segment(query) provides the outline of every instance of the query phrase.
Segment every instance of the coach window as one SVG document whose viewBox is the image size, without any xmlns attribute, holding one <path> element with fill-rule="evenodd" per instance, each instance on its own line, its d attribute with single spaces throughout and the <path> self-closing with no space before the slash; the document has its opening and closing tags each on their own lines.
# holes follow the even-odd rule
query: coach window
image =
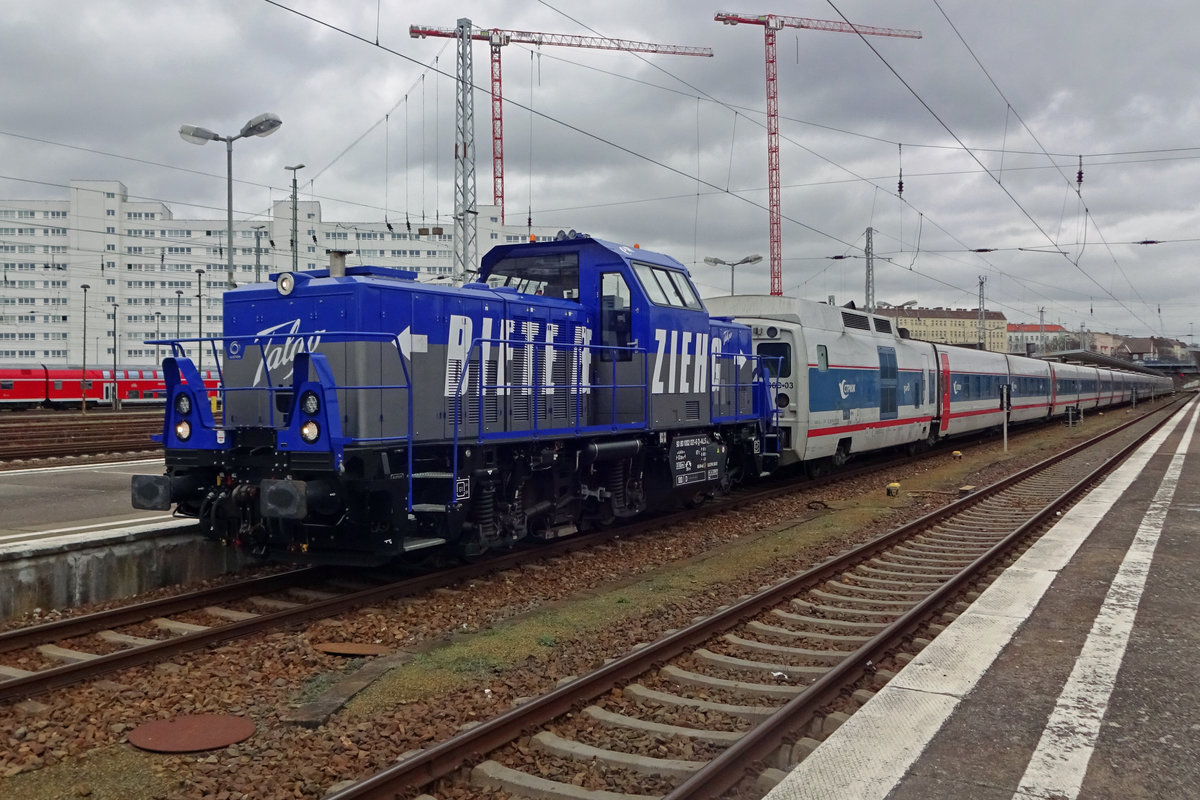
<svg viewBox="0 0 1200 800">
<path fill-rule="evenodd" d="M 817 345 L 817 364 L 819 371 L 824 372 L 828 371 L 828 360 L 827 347 L 824 345 Z"/>
<path fill-rule="evenodd" d="M 762 342 L 757 345 L 756 351 L 761 360 L 763 368 L 773 380 L 791 377 L 791 349 L 790 344 L 783 342 Z"/>
<path fill-rule="evenodd" d="M 624 277 L 618 272 L 608 272 L 601 275 L 601 343 L 605 349 L 600 351 L 600 361 L 631 361 L 633 354 L 631 349 L 608 349 L 610 348 L 630 348 L 632 325 L 631 293 Z"/>
</svg>

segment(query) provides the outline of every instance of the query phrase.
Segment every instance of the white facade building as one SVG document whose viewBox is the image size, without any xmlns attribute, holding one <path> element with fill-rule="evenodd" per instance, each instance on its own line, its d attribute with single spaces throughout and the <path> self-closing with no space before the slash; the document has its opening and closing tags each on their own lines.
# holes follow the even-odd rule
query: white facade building
<svg viewBox="0 0 1200 800">
<path fill-rule="evenodd" d="M 222 295 L 227 287 L 226 219 L 178 219 L 163 202 L 129 200 L 125 184 L 114 180 L 74 180 L 66 200 L 0 200 L 0 365 L 81 366 L 85 354 L 88 366 L 157 367 L 166 350 L 143 342 L 158 338 L 196 338 L 220 333 L 222 326 Z M 298 270 L 322 269 L 328 265 L 327 249 L 351 250 L 346 265 L 369 264 L 417 270 L 421 279 L 453 274 L 452 221 L 358 222 L 324 220 L 320 202 L 300 200 L 296 205 L 298 245 L 295 255 Z M 239 285 L 267 279 L 269 273 L 293 269 L 291 198 L 273 203 L 271 219 L 234 220 L 234 280 Z M 477 215 L 480 256 L 496 244 L 526 241 L 531 233 L 539 238 L 552 237 L 557 229 L 501 226 L 497 207 L 480 206 Z M 85 293 L 87 342 L 83 342 Z"/>
</svg>

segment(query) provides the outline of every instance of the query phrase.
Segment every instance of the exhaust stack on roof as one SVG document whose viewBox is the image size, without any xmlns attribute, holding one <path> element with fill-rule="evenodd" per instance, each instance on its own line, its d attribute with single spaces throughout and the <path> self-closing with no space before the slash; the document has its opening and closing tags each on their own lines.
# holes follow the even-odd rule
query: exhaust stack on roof
<svg viewBox="0 0 1200 800">
<path fill-rule="evenodd" d="M 329 256 L 329 271 L 330 277 L 344 277 L 346 274 L 346 256 L 355 251 L 349 250 L 327 249 L 326 251 Z"/>
</svg>

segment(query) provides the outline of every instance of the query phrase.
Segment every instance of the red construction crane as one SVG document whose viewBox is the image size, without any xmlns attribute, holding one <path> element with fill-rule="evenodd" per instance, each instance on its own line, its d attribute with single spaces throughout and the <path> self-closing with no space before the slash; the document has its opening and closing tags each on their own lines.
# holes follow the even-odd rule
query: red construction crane
<svg viewBox="0 0 1200 800">
<path fill-rule="evenodd" d="M 618 39 L 498 29 L 481 30 L 472 34 L 472 39 L 490 42 L 491 55 L 491 98 L 494 202 L 500 209 L 501 223 L 504 224 L 504 186 L 501 48 L 511 42 L 539 45 L 549 45 L 596 49 L 616 50 L 643 53 L 713 57 L 710 48 L 658 44 Z M 410 36 L 414 38 L 436 37 L 457 38 L 457 29 L 411 25 Z M 470 76 L 464 78 L 470 82 Z"/>
<path fill-rule="evenodd" d="M 780 173 L 776 38 L 776 32 L 784 27 L 801 28 L 837 32 L 908 38 L 921 38 L 921 31 L 866 26 L 834 21 L 776 15 L 748 15 L 718 12 L 713 19 L 728 25 L 756 24 L 764 27 L 766 59 L 767 127 L 770 257 L 770 295 L 782 296 Z"/>
</svg>

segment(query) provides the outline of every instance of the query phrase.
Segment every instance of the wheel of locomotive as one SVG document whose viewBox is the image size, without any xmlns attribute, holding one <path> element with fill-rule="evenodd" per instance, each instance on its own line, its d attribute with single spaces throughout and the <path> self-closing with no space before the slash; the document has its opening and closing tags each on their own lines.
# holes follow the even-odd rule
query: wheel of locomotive
<svg viewBox="0 0 1200 800">
<path fill-rule="evenodd" d="M 462 535 L 454 546 L 457 557 L 464 563 L 475 563 L 483 559 L 492 548 L 489 543 L 478 530 L 470 530 L 464 529 Z"/>
<path fill-rule="evenodd" d="M 583 522 L 587 525 L 598 529 L 609 528 L 616 520 L 616 516 L 610 503 L 589 499 L 584 506 Z"/>
</svg>

